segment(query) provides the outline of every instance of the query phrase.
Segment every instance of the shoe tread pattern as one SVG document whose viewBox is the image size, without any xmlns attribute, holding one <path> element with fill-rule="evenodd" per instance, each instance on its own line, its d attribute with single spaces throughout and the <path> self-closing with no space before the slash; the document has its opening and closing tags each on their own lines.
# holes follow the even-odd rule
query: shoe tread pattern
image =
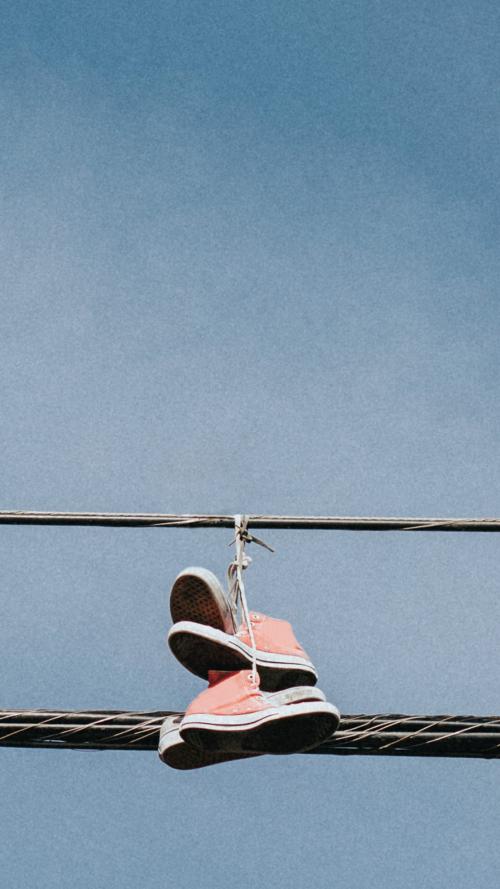
<svg viewBox="0 0 500 889">
<path fill-rule="evenodd" d="M 207 625 L 225 631 L 224 621 L 219 604 L 215 598 L 210 588 L 204 580 L 194 575 L 187 575 L 181 577 L 175 582 L 171 593 L 170 606 L 173 622 L 179 622 L 185 620 Z"/>
</svg>

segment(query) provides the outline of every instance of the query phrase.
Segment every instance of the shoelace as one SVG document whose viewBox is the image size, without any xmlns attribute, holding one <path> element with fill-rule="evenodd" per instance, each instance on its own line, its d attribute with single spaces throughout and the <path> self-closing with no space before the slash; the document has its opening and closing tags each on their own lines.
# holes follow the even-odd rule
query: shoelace
<svg viewBox="0 0 500 889">
<path fill-rule="evenodd" d="M 251 559 L 245 552 L 246 542 L 249 536 L 247 531 L 248 516 L 235 515 L 235 558 L 228 567 L 229 599 L 234 621 L 237 627 L 237 620 L 238 602 L 241 606 L 242 616 L 248 630 L 252 649 L 252 680 L 257 683 L 256 652 L 256 644 L 248 608 L 243 577 L 243 570 L 249 566 Z"/>
<path fill-rule="evenodd" d="M 273 552 L 275 551 L 266 543 L 248 532 L 248 515 L 235 515 L 235 537 L 234 541 L 236 549 L 235 558 L 228 567 L 228 596 L 236 631 L 237 624 L 238 602 L 241 606 L 242 617 L 247 627 L 252 649 L 252 677 L 254 682 L 258 682 L 258 675 L 256 665 L 256 646 L 252 623 L 249 613 L 243 577 L 243 572 L 251 562 L 251 558 L 246 554 L 245 549 L 246 542 L 254 542 Z"/>
</svg>

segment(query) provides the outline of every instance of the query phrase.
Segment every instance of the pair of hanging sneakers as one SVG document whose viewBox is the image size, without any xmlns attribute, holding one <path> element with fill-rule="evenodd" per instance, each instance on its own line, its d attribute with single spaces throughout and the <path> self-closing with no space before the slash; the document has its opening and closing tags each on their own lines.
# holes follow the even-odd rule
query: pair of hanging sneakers
<svg viewBox="0 0 500 889">
<path fill-rule="evenodd" d="M 334 733 L 340 721 L 340 713 L 315 686 L 318 677 L 315 668 L 296 639 L 290 623 L 255 612 L 247 613 L 248 621 L 237 628 L 235 608 L 228 600 L 216 576 L 204 568 L 187 568 L 178 575 L 171 590 L 170 609 L 174 624 L 168 635 L 169 648 L 181 664 L 194 674 L 208 680 L 208 686 L 190 705 L 184 714 L 172 714 L 165 719 L 160 730 L 159 755 L 163 762 L 176 769 L 191 769 L 261 754 L 289 754 L 313 748 Z"/>
</svg>

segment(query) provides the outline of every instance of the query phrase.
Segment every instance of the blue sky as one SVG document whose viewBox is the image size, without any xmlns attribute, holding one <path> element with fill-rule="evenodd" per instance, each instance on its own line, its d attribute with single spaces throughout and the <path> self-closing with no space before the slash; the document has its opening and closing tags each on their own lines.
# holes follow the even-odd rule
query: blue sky
<svg viewBox="0 0 500 889">
<path fill-rule="evenodd" d="M 499 14 L 497 4 L 363 2 L 120 2 L 21 2 L 4 7 L 0 40 L 1 322 L 0 379 L 2 508 L 127 511 L 443 515 L 499 515 L 498 352 Z M 8 887 L 158 886 L 217 887 L 239 880 L 290 887 L 321 886 L 490 887 L 499 871 L 497 763 L 299 756 L 233 764 L 181 775 L 162 766 L 154 754 L 1 750 L 0 781 L 4 800 L 0 860 Z M 251 605 L 290 620 L 319 669 L 321 689 L 345 712 L 498 713 L 498 543 L 495 535 L 413 535 L 275 531 L 266 535 L 277 553 L 256 552 L 246 581 Z M 182 709 L 201 688 L 199 680 L 182 671 L 165 649 L 170 582 L 184 565 L 202 564 L 222 575 L 230 554 L 227 530 L 127 530 L 3 527 L 0 532 L 2 587 L 0 638 L 3 707 Z"/>
</svg>

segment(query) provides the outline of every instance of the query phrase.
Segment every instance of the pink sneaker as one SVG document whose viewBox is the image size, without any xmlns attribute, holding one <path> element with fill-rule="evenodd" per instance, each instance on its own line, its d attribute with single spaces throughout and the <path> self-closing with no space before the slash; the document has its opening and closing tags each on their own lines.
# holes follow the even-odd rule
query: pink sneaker
<svg viewBox="0 0 500 889">
<path fill-rule="evenodd" d="M 207 678 L 210 670 L 225 671 L 237 671 L 252 666 L 252 650 L 247 628 L 243 624 L 236 634 L 228 633 L 209 626 L 183 620 L 172 627 L 168 635 L 168 643 L 174 655 L 185 667 L 196 675 Z M 317 672 L 295 637 L 291 625 L 285 621 L 272 618 L 252 611 L 250 615 L 256 646 L 256 663 L 262 688 L 271 691 L 303 685 L 314 685 L 317 681 Z"/>
<path fill-rule="evenodd" d="M 246 670 L 229 673 L 210 670 L 209 687 L 198 696 L 187 709 L 179 728 L 181 739 L 205 752 L 290 754 L 315 747 L 332 734 L 338 726 L 340 719 L 339 711 L 332 705 L 322 701 L 294 703 L 281 706 L 269 701 L 259 689 L 258 677 Z"/>
<path fill-rule="evenodd" d="M 160 735 L 158 752 L 161 760 L 170 767 L 180 770 L 190 770 L 234 760 L 248 758 L 259 755 L 250 753 L 206 752 L 194 747 L 182 740 L 179 730 L 184 714 L 172 714 L 165 719 L 160 729 Z M 268 702 L 277 706 L 284 706 L 294 703 L 308 701 L 326 701 L 324 693 L 318 689 L 310 686 L 304 686 L 270 694 L 264 695 Z"/>
</svg>

